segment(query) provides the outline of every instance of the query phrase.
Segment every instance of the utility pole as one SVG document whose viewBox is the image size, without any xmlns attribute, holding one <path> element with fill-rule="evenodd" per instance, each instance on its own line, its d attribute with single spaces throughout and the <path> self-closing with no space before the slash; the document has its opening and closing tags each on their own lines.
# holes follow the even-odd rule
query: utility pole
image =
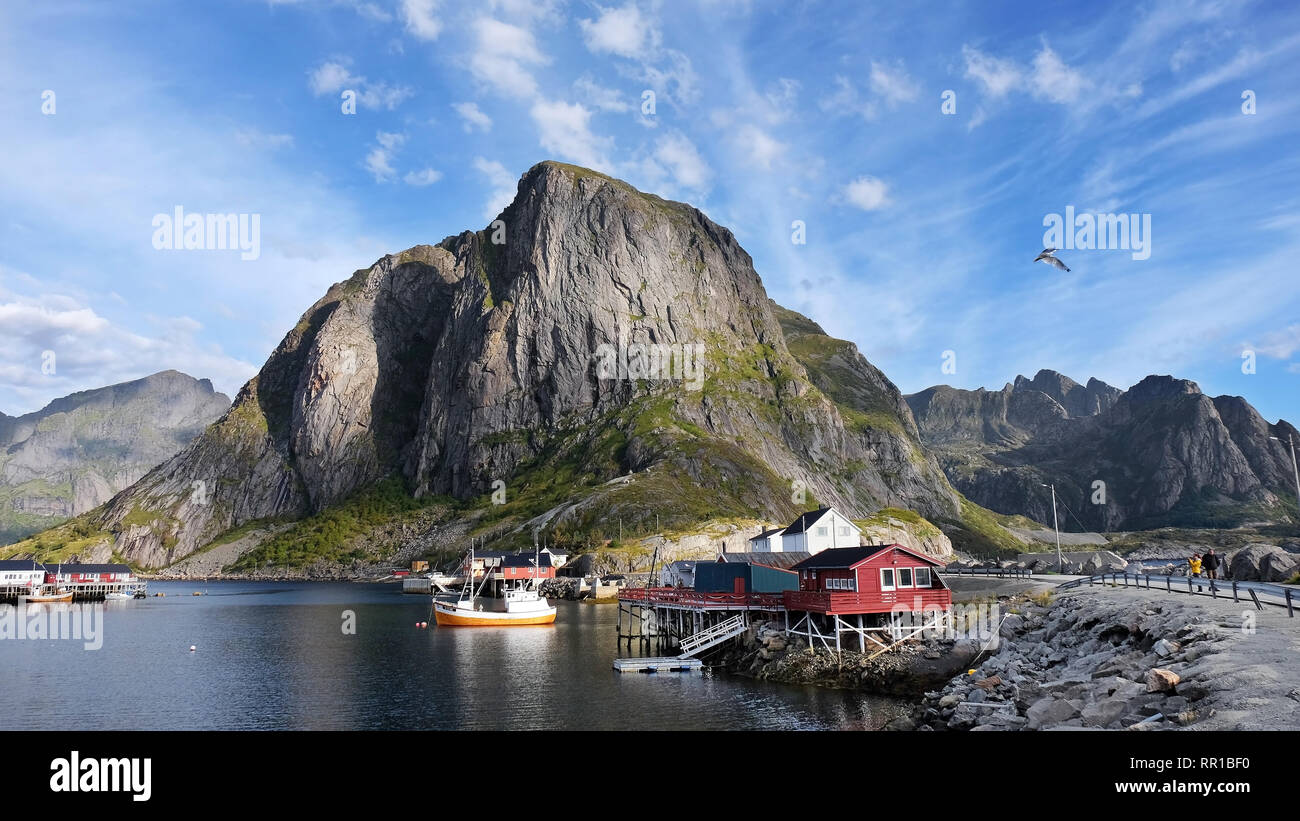
<svg viewBox="0 0 1300 821">
<path fill-rule="evenodd" d="M 1050 484 L 1039 483 L 1051 488 L 1052 496 L 1053 518 L 1056 541 L 1058 561 L 1058 572 L 1063 573 L 1063 562 L 1061 550 L 1058 519 L 1054 483 Z"/>
<path fill-rule="evenodd" d="M 1295 447 L 1292 435 L 1288 433 L 1288 443 L 1290 448 L 1296 485 L 1297 501 L 1298 506 L 1300 506 L 1300 466 L 1298 466 Z M 1279 437 L 1270 436 L 1271 439 L 1281 442 Z"/>
</svg>

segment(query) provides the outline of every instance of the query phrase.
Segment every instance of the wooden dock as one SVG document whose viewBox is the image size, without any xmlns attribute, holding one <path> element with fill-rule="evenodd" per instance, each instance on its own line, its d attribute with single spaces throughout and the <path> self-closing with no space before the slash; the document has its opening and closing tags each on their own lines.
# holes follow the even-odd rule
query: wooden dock
<svg viewBox="0 0 1300 821">
<path fill-rule="evenodd" d="M 690 672 L 702 668 L 703 664 L 700 660 L 692 658 L 666 657 L 645 657 L 641 658 L 630 658 L 614 659 L 613 668 L 616 672 L 625 673 Z"/>
</svg>

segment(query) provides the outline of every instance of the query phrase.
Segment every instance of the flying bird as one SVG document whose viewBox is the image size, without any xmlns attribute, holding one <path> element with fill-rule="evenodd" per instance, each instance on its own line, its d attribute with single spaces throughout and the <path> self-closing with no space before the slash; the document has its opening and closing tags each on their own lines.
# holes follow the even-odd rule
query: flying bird
<svg viewBox="0 0 1300 821">
<path fill-rule="evenodd" d="M 1035 263 L 1040 261 L 1065 271 L 1069 273 L 1070 269 L 1064 263 L 1053 255 L 1058 249 L 1052 248 L 1046 248 L 1034 259 Z"/>
</svg>

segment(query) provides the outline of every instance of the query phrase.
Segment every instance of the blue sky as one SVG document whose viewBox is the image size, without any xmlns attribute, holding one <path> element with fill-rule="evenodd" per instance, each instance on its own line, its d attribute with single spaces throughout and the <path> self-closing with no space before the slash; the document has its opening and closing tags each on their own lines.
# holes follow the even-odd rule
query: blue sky
<svg viewBox="0 0 1300 821">
<path fill-rule="evenodd" d="M 850 340 L 907 393 L 938 383 L 990 388 L 1045 367 L 1126 387 L 1152 372 L 1194 379 L 1209 393 L 1243 394 L 1270 419 L 1300 417 L 1300 151 L 1300 8 L 1288 3 L 1213 2 L 1085 3 L 630 2 L 355 0 L 91 3 L 53 1 L 0 8 L 0 410 L 33 411 L 55 396 L 173 368 L 206 377 L 231 396 L 326 287 L 385 254 L 488 225 L 528 166 L 549 157 L 594 167 L 661 195 L 693 203 L 737 234 L 773 298 Z M 1075 211 L 1149 216 L 1150 258 L 1096 248 L 1060 251 L 1071 273 L 1031 262 L 1042 248 L 1045 216 Z M 260 214 L 260 257 L 244 261 L 238 252 L 155 250 L 152 219 L 180 204 L 187 212 Z M 356 92 L 356 114 L 343 114 L 341 94 Z M 1242 351 L 1255 351 L 1255 374 L 1242 373 Z M 806 245 L 792 242 L 793 221 L 806 225 Z M 944 351 L 955 353 L 956 373 L 943 373 Z M 42 372 L 43 352 L 56 353 L 54 373 Z M 44 91 L 54 91 L 54 113 L 42 113 Z M 654 91 L 654 113 L 642 113 L 644 92 Z"/>
</svg>

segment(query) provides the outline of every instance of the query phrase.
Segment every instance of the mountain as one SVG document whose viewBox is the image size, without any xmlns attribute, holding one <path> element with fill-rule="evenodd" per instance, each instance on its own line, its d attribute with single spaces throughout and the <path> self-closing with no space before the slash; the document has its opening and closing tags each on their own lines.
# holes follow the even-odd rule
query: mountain
<svg viewBox="0 0 1300 821">
<path fill-rule="evenodd" d="M 960 519 L 963 502 L 919 444 L 917 428 L 899 391 L 849 343 L 833 340 L 812 322 L 769 301 L 750 257 L 730 232 L 687 204 L 666 201 L 596 172 L 546 161 L 523 174 L 514 200 L 491 226 L 387 256 L 330 288 L 287 335 L 223 417 L 184 450 L 47 545 L 112 551 L 145 567 L 163 567 L 252 522 L 309 519 L 324 545 L 344 508 L 377 511 L 398 485 L 418 499 L 447 498 L 497 538 L 565 540 L 576 533 L 616 535 L 682 529 L 718 519 L 783 521 L 817 504 L 832 504 L 859 518 L 892 504 L 941 521 Z M 194 499 L 193 482 L 203 481 L 206 494 Z"/>
<path fill-rule="evenodd" d="M 1230 527 L 1253 521 L 1298 521 L 1289 452 L 1282 441 L 1296 429 L 1284 420 L 1271 425 L 1241 397 L 1207 397 L 1194 382 L 1166 376 L 1149 376 L 1125 392 L 1094 379 L 1083 386 L 1053 371 L 1041 371 L 1031 380 L 1020 377 L 999 391 L 960 390 L 940 385 L 906 397 L 926 446 L 939 457 L 951 482 L 972 501 L 1000 513 L 1025 515 L 1041 522 L 1052 522 L 1050 495 L 1042 483 L 1053 483 L 1064 506 L 1060 514 L 1062 529 L 1131 530 L 1171 526 L 1196 527 Z M 1104 502 L 1098 492 L 1104 482 Z"/>
<path fill-rule="evenodd" d="M 40 411 L 14 418 L 0 413 L 0 545 L 12 542 L 95 508 L 179 451 L 226 411 L 231 401 L 216 391 L 208 380 L 198 380 L 176 371 L 166 371 L 135 381 L 76 393 L 53 401 Z"/>
</svg>

